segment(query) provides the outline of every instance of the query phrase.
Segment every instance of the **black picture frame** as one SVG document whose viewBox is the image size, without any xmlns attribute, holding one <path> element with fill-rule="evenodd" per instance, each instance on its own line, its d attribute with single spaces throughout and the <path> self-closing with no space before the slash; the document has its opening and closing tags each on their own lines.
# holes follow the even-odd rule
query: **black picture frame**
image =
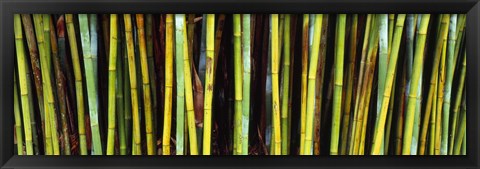
<svg viewBox="0 0 480 169">
<path fill-rule="evenodd" d="M 480 104 L 477 103 L 480 95 L 478 83 L 480 79 L 478 74 L 480 65 L 479 59 L 480 25 L 480 5 L 477 0 L 312 0 L 43 0 L 0 0 L 0 107 L 0 165 L 2 169 L 25 168 L 332 168 L 353 168 L 357 167 L 368 168 L 479 168 L 479 152 L 480 120 L 478 114 Z M 136 13 L 150 13 L 294 13 L 436 13 L 467 13 L 466 39 L 467 43 L 467 70 L 466 74 L 467 102 L 468 112 L 467 117 L 467 156 L 317 156 L 107 156 L 13 156 L 14 146 L 12 136 L 13 132 L 13 96 L 14 41 L 13 28 L 13 14 L 18 13 Z"/>
</svg>

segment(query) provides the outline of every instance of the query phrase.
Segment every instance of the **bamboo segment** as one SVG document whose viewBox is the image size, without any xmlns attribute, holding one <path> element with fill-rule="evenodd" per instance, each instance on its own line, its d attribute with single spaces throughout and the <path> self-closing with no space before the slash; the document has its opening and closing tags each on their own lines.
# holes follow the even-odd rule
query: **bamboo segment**
<svg viewBox="0 0 480 169">
<path fill-rule="evenodd" d="M 203 146 L 203 155 L 211 155 L 211 147 L 212 125 L 212 108 L 214 85 L 214 81 L 215 73 L 214 68 L 216 63 L 214 57 L 214 50 L 215 50 L 214 46 L 215 40 L 214 34 L 215 14 L 206 14 L 206 43 L 205 41 L 206 47 L 206 64 L 205 89 L 204 112 L 204 123 Z"/>
<path fill-rule="evenodd" d="M 164 123 L 162 143 L 162 147 L 163 155 L 170 155 L 170 139 L 172 116 L 172 103 L 173 73 L 173 59 L 174 47 L 173 49 L 174 40 L 173 36 L 174 32 L 173 18 L 173 14 L 167 14 L 166 19 L 166 39 L 165 43 L 166 47 L 165 62 L 165 93 L 164 116 Z"/>
<path fill-rule="evenodd" d="M 78 52 L 77 43 L 75 32 L 75 28 L 73 22 L 73 14 L 65 14 L 67 29 L 69 40 L 71 54 L 73 65 L 74 74 L 75 80 L 76 96 L 77 106 L 78 130 L 80 141 L 80 155 L 87 155 L 87 145 L 85 129 L 85 116 L 84 112 L 85 104 L 84 106 L 83 88 L 82 83 L 83 83 L 80 65 L 80 61 Z"/>
<path fill-rule="evenodd" d="M 311 63 L 309 67 L 308 78 L 307 98 L 306 121 L 306 133 L 305 140 L 304 155 L 312 155 L 312 138 L 313 134 L 314 108 L 315 91 L 316 73 L 318 61 L 319 45 L 320 44 L 322 20 L 323 18 L 322 14 L 317 14 L 313 16 L 315 21 L 313 39 L 313 46 L 311 54 L 310 52 Z"/>
<path fill-rule="evenodd" d="M 21 105 L 21 109 L 23 117 L 23 124 L 29 124 L 31 120 L 30 119 L 30 105 L 28 101 L 28 97 L 29 95 L 27 87 L 27 83 L 26 74 L 26 69 L 27 69 L 25 51 L 23 41 L 22 28 L 20 16 L 19 14 L 14 14 L 14 22 L 15 42 L 17 57 L 17 63 L 19 79 L 20 93 Z M 24 125 L 24 130 L 26 150 L 26 155 L 33 155 L 32 131 L 30 125 Z M 16 117 L 19 117 L 19 113 L 17 113 Z M 19 151 L 23 149 L 22 147 Z M 17 121 L 20 122 L 20 120 Z M 23 139 L 18 139 L 21 140 Z"/>
</svg>

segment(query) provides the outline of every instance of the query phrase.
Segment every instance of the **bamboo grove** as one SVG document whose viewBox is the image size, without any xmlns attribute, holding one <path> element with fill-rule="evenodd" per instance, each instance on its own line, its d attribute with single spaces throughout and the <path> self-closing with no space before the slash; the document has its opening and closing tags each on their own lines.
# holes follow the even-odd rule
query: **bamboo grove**
<svg viewBox="0 0 480 169">
<path fill-rule="evenodd" d="M 465 30 L 466 14 L 147 14 L 14 14 L 15 49 L 14 92 L 14 139 L 17 155 L 466 155 L 466 94 L 465 81 L 466 67 Z"/>
</svg>

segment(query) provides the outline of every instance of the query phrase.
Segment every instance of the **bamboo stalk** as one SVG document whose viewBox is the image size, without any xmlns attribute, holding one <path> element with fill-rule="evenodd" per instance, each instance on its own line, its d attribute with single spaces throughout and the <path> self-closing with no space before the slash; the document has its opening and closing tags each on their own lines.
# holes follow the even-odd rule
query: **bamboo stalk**
<svg viewBox="0 0 480 169">
<path fill-rule="evenodd" d="M 110 43 L 108 65 L 108 128 L 107 151 L 106 155 L 114 155 L 114 139 L 116 127 L 115 121 L 116 115 L 116 97 L 115 99 L 116 93 L 116 88 L 115 84 L 117 79 L 116 71 L 117 63 L 117 28 L 118 30 L 117 21 L 117 14 L 110 14 Z"/>
<path fill-rule="evenodd" d="M 173 48 L 174 40 L 173 36 L 174 32 L 173 18 L 173 14 L 167 14 L 166 19 L 166 37 L 165 46 L 166 44 L 165 51 L 165 93 L 164 116 L 164 123 L 162 143 L 162 155 L 170 155 L 170 141 L 172 110 L 172 99 L 173 77 L 173 56 L 174 50 Z"/>
<path fill-rule="evenodd" d="M 465 52 L 463 57 L 462 66 L 461 68 L 459 80 L 457 93 L 454 106 L 453 109 L 453 115 L 454 119 L 452 121 L 452 127 L 450 136 L 449 147 L 449 155 L 453 154 L 453 150 L 454 144 L 456 140 L 453 139 L 455 139 L 457 134 L 456 132 L 457 130 L 459 114 L 460 104 L 464 89 L 465 85 L 466 64 L 466 52 Z"/>
<path fill-rule="evenodd" d="M 321 127 L 321 122 L 325 120 L 321 120 L 322 112 L 325 112 L 322 104 L 323 96 L 325 68 L 326 66 L 326 61 L 328 33 L 328 18 L 329 18 L 328 14 L 324 14 L 322 21 L 322 29 L 320 45 L 320 50 L 321 52 L 319 56 L 320 57 L 319 62 L 317 68 L 317 77 L 321 78 L 317 78 L 316 87 L 315 91 L 320 91 L 316 92 L 315 103 L 315 116 L 320 118 L 314 118 L 314 128 L 315 126 L 314 133 L 314 155 L 320 155 L 321 145 L 320 147 Z M 332 96 L 329 93 L 328 97 Z"/>
<path fill-rule="evenodd" d="M 156 142 L 157 138 L 157 123 L 158 103 L 160 102 L 157 97 L 157 87 L 155 67 L 155 63 L 153 55 L 153 22 L 153 15 L 151 14 L 146 14 L 145 18 L 146 20 L 145 27 L 146 40 L 148 71 L 149 76 L 150 88 L 152 98 L 151 101 L 152 120 L 153 134 L 153 138 L 154 154 L 156 154 L 156 148 L 155 148 L 157 144 Z"/>
<path fill-rule="evenodd" d="M 315 14 L 314 19 L 315 20 L 313 38 L 313 43 L 312 52 L 310 53 L 311 63 L 309 67 L 308 78 L 307 98 L 306 121 L 306 133 L 305 140 L 304 155 L 310 155 L 312 151 L 312 138 L 313 134 L 314 108 L 316 73 L 317 69 L 319 48 L 318 47 L 320 43 L 322 22 L 323 16 L 322 14 Z"/>
<path fill-rule="evenodd" d="M 281 117 L 280 112 L 280 100 L 279 96 L 280 92 L 279 87 L 279 72 L 280 54 L 279 56 L 280 49 L 278 41 L 279 35 L 279 31 L 278 14 L 271 14 L 271 20 L 272 18 L 271 24 L 272 28 L 271 37 L 272 48 L 271 51 L 272 59 L 271 57 L 272 87 L 272 115 L 274 130 L 274 155 L 281 155 L 281 126 L 280 121 Z"/>
<path fill-rule="evenodd" d="M 131 106 L 132 110 L 133 122 L 133 134 L 132 141 L 133 139 L 132 150 L 134 150 L 131 155 L 141 155 L 141 147 L 140 143 L 141 138 L 140 127 L 140 116 L 138 106 L 139 108 L 138 98 L 137 79 L 136 70 L 135 59 L 133 39 L 132 30 L 132 23 L 130 14 L 124 14 L 125 30 L 126 41 L 127 47 L 128 62 L 128 66 L 130 81 Z"/>
<path fill-rule="evenodd" d="M 43 90 L 41 82 L 41 74 L 38 49 L 36 44 L 36 40 L 32 20 L 29 14 L 21 14 L 21 18 L 29 51 L 31 67 L 33 73 L 33 77 L 35 86 L 35 92 L 37 97 L 38 107 L 43 107 L 44 103 L 43 98 Z M 31 122 L 31 127 L 32 131 L 38 131 L 36 129 L 34 113 L 33 108 L 34 108 L 32 99 L 30 109 L 31 117 L 32 124 Z M 36 132 L 33 132 L 32 136 L 33 138 L 34 150 L 36 154 L 39 154 L 38 136 L 36 136 Z M 40 112 L 42 136 L 45 137 L 44 120 L 44 109 L 40 108 L 39 111 Z M 26 82 L 29 83 L 30 79 L 29 77 Z M 27 76 L 28 78 L 28 68 L 27 70 Z M 32 98 L 32 94 L 28 97 Z M 31 89 L 27 91 L 32 91 Z M 27 88 L 31 88 L 30 86 Z"/>
<path fill-rule="evenodd" d="M 214 46 L 215 40 L 214 34 L 215 14 L 206 14 L 206 32 L 205 38 L 206 40 L 206 54 L 205 52 L 206 58 L 206 70 L 207 68 L 205 79 L 205 89 L 204 112 L 204 123 L 203 146 L 203 155 L 210 155 L 211 151 L 212 123 L 212 108 L 214 84 L 215 72 L 213 71 L 216 63 L 214 57 Z"/>
<path fill-rule="evenodd" d="M 430 83 L 430 87 L 427 99 L 425 111 L 425 117 L 423 121 L 422 129 L 420 139 L 419 154 L 421 155 L 424 153 L 426 141 L 426 137 L 428 128 L 428 124 L 431 112 L 432 112 L 432 101 L 434 98 L 434 90 L 435 90 L 433 86 L 437 85 L 438 77 L 438 69 L 440 61 L 441 50 L 443 45 L 443 40 L 447 35 L 447 31 L 449 16 L 448 14 L 442 14 L 441 17 L 439 32 L 440 36 L 437 37 L 433 63 L 432 69 L 432 73 Z M 431 130 L 434 131 L 436 130 Z"/>
<path fill-rule="evenodd" d="M 89 22 L 87 14 L 79 14 L 80 33 L 82 41 L 82 46 L 84 61 L 85 72 L 87 88 L 88 100 L 90 120 L 92 135 L 93 148 L 92 155 L 102 155 L 102 148 L 100 134 L 98 118 L 99 114 L 98 115 L 97 99 L 98 97 L 97 92 L 97 88 L 95 82 L 96 75 L 94 75 L 95 67 L 92 59 L 91 50 L 91 46 L 89 28 L 88 22 Z M 113 138 L 111 138 L 112 142 L 113 144 Z"/>
<path fill-rule="evenodd" d="M 51 19 L 49 23 L 50 30 L 50 34 L 51 48 L 53 57 L 53 61 L 54 67 L 57 91 L 57 95 L 58 95 L 57 99 L 59 104 L 59 108 L 62 126 L 61 130 L 62 132 L 61 136 L 63 147 L 63 154 L 65 155 L 69 155 L 71 154 L 70 149 L 70 142 L 69 135 L 70 137 L 67 119 L 66 104 L 66 91 L 64 87 L 65 85 L 66 87 L 65 79 L 62 71 L 60 67 L 59 55 L 56 35 L 55 28 L 53 25 L 53 21 Z"/>
<path fill-rule="evenodd" d="M 288 155 L 288 149 L 289 149 L 288 145 L 289 141 L 288 134 L 288 128 L 290 128 L 288 122 L 289 116 L 288 111 L 289 111 L 288 107 L 289 103 L 288 101 L 289 97 L 290 73 L 290 46 L 290 34 L 291 36 L 290 29 L 291 17 L 289 14 L 285 14 L 284 25 L 284 36 L 283 41 L 284 45 L 283 50 L 283 63 L 282 78 L 282 82 L 281 109 L 280 107 L 281 113 L 281 134 L 282 138 L 281 153 L 283 155 Z"/>
<path fill-rule="evenodd" d="M 85 119 L 84 108 L 85 108 L 84 104 L 83 89 L 82 83 L 83 83 L 81 72 L 79 56 L 78 52 L 77 43 L 73 22 L 73 14 L 65 14 L 66 20 L 67 30 L 71 54 L 73 65 L 75 81 L 76 95 L 77 106 L 78 130 L 80 142 L 80 155 L 87 155 L 87 145 L 85 129 Z"/>
<path fill-rule="evenodd" d="M 301 87 L 301 112 L 300 119 L 301 123 L 300 136 L 300 148 L 299 153 L 300 155 L 304 155 L 305 146 L 306 126 L 306 109 L 307 101 L 306 103 L 307 97 L 307 85 L 308 59 L 309 52 L 308 47 L 308 43 L 309 33 L 308 29 L 309 21 L 309 15 L 304 13 L 303 17 L 303 21 L 302 48 L 302 66 Z"/>
<path fill-rule="evenodd" d="M 356 120 L 357 118 L 355 129 L 353 140 L 353 146 L 352 155 L 359 155 L 360 148 L 361 144 L 361 139 L 365 132 L 364 128 L 366 119 L 365 117 L 368 117 L 368 110 L 369 106 L 365 103 L 370 101 L 369 97 L 369 93 L 367 90 L 371 84 L 370 83 L 373 79 L 375 63 L 376 63 L 376 52 L 378 47 L 378 43 L 379 39 L 378 34 L 374 33 L 378 31 L 378 29 L 376 17 L 374 14 L 371 19 L 371 27 L 368 40 L 368 48 L 364 45 L 364 52 L 366 56 L 365 69 L 365 73 L 364 78 L 362 81 L 361 89 L 360 87 L 359 92 L 358 104 L 356 104 L 356 113 L 357 111 Z"/>
<path fill-rule="evenodd" d="M 349 148 L 349 154 L 353 156 L 355 149 L 355 140 L 357 128 L 358 122 L 359 124 L 360 115 L 358 111 L 358 107 L 360 102 L 361 91 L 364 80 L 365 69 L 367 57 L 367 49 L 370 35 L 370 31 L 372 23 L 372 15 L 368 13 L 366 20 L 366 24 L 362 49 L 362 53 L 361 57 L 360 66 L 357 85 L 357 90 L 356 88 L 357 93 L 355 97 L 355 103 L 353 119 L 352 126 L 352 131 L 350 135 Z"/>
<path fill-rule="evenodd" d="M 385 76 L 385 88 L 383 92 L 383 95 L 380 112 L 379 113 L 379 117 L 377 117 L 377 124 L 375 130 L 374 140 L 372 143 L 372 155 L 379 155 L 384 153 L 381 151 L 381 147 L 384 141 L 384 132 L 385 134 L 384 128 L 386 120 L 387 113 L 389 105 L 390 97 L 392 93 L 392 89 L 394 78 L 396 67 L 398 57 L 398 53 L 400 46 L 403 29 L 404 24 L 406 15 L 404 14 L 399 14 L 397 19 L 397 23 L 395 25 L 395 30 L 392 45 L 392 50 Z"/>
<path fill-rule="evenodd" d="M 116 77 L 116 87 L 115 91 L 116 95 L 116 111 L 117 111 L 116 115 L 117 119 L 116 123 L 118 126 L 118 130 L 119 154 L 122 155 L 126 155 L 128 146 L 127 143 L 127 132 L 126 128 L 126 124 L 124 120 L 126 112 L 125 107 L 126 97 L 124 97 L 125 88 L 124 69 L 127 68 L 123 65 L 127 64 L 122 57 L 124 57 L 125 53 L 126 53 L 123 47 L 124 43 L 124 36 L 120 36 L 123 34 L 118 34 L 118 32 L 124 32 L 124 28 L 121 25 L 121 20 L 119 21 L 118 15 L 116 16 L 117 24 L 113 26 L 117 27 L 117 44 L 116 48 L 117 52 Z"/>
<path fill-rule="evenodd" d="M 147 155 L 155 155 L 156 149 L 156 143 L 153 136 L 154 135 L 153 130 L 153 122 L 151 92 L 149 74 L 149 66 L 147 60 L 147 52 L 145 35 L 144 14 L 136 14 L 137 30 L 139 41 L 140 54 L 141 70 L 142 74 L 143 94 L 145 110 L 145 121 L 147 148 Z"/>
<path fill-rule="evenodd" d="M 184 43 L 183 42 L 184 52 L 183 60 L 184 62 L 184 66 L 185 88 L 185 98 L 186 102 L 187 118 L 188 134 L 189 140 L 190 154 L 193 155 L 198 155 L 198 149 L 195 125 L 195 115 L 193 102 L 192 81 L 191 69 L 190 62 L 190 57 L 188 53 L 188 43 Z M 184 42 L 188 41 L 187 40 L 187 34 L 186 25 L 184 24 L 183 34 L 183 38 Z"/>
<path fill-rule="evenodd" d="M 461 116 L 459 127 L 457 130 L 457 133 L 454 146 L 454 155 L 460 155 L 460 154 L 462 143 L 465 137 L 464 137 L 466 134 L 465 129 L 466 131 L 466 95 L 464 92 L 463 96 L 462 110 L 460 117 Z"/>
<path fill-rule="evenodd" d="M 176 126 L 176 140 L 177 142 L 176 147 L 176 151 L 177 155 L 184 155 L 184 131 L 185 121 L 184 117 L 185 113 L 184 107 L 185 99 L 184 93 L 185 91 L 184 84 L 185 86 L 184 79 L 184 65 L 183 60 L 184 56 L 184 47 L 183 45 L 184 41 L 183 34 L 185 23 L 185 14 L 175 14 L 175 35 L 176 41 L 175 39 L 176 46 L 175 50 L 176 86 L 176 92 L 177 96 L 176 105 L 176 113 L 177 119 Z"/>
<path fill-rule="evenodd" d="M 242 121 L 241 119 L 243 110 L 242 109 L 243 96 L 242 87 L 242 69 L 241 64 L 242 66 L 241 35 L 241 14 L 234 14 L 233 18 L 234 24 L 233 28 L 234 44 L 234 70 L 235 78 L 234 82 L 235 92 L 235 98 L 234 129 L 234 155 L 240 155 L 242 152 L 242 143 L 241 139 L 242 127 Z"/>
<path fill-rule="evenodd" d="M 353 95 L 353 88 L 354 82 L 355 70 L 357 43 L 357 36 L 358 18 L 358 14 L 354 14 L 351 16 L 352 22 L 350 36 L 350 47 L 348 55 L 349 55 L 349 61 L 347 70 L 346 91 L 344 106 L 344 114 L 342 122 L 343 126 L 341 131 L 342 137 L 341 135 L 340 155 L 346 155 L 347 147 L 348 135 L 350 123 L 351 105 L 353 101 L 352 99 Z"/>
<path fill-rule="evenodd" d="M 445 66 L 447 46 L 447 40 L 445 39 L 444 38 L 443 43 L 442 54 L 440 63 L 438 83 L 437 104 L 437 113 L 435 137 L 435 155 L 441 155 L 442 133 L 442 119 L 444 118 L 441 113 L 442 113 L 443 103 L 444 98 L 445 78 L 445 70 L 446 70 Z"/>
<path fill-rule="evenodd" d="M 243 77 L 242 79 L 243 83 L 242 90 L 243 94 L 242 95 L 243 98 L 242 103 L 242 132 L 241 136 L 242 144 L 242 148 L 241 155 L 248 155 L 249 138 L 249 134 L 248 129 L 249 131 L 250 108 L 250 100 L 251 70 L 251 44 L 250 40 L 251 34 L 250 28 L 251 18 L 250 14 L 242 14 L 242 48 L 243 70 Z"/>
<path fill-rule="evenodd" d="M 26 72 L 26 68 L 27 70 L 25 51 L 23 41 L 22 28 L 20 16 L 19 14 L 14 14 L 14 22 L 15 42 L 17 58 L 17 63 L 19 79 L 20 92 L 20 96 L 22 108 L 21 108 L 23 120 L 23 124 L 29 124 L 31 120 L 30 119 L 30 105 L 28 101 L 28 97 L 29 95 L 27 85 Z M 30 125 L 23 125 L 24 132 L 25 138 L 26 155 L 33 155 L 32 131 Z M 19 118 L 19 111 L 15 111 L 17 115 L 15 116 Z M 15 101 L 19 101 L 16 98 Z M 23 150 L 23 148 L 17 151 Z M 18 140 L 23 140 L 22 138 Z M 20 144 L 22 147 L 24 145 Z"/>
<path fill-rule="evenodd" d="M 457 14 L 450 14 L 450 23 L 447 48 L 447 57 L 446 72 L 445 93 L 445 97 L 443 101 L 443 116 L 442 127 L 443 125 L 442 132 L 441 155 L 447 155 L 448 147 L 449 127 L 450 123 L 449 118 L 450 120 L 450 107 L 451 93 L 453 80 L 454 66 L 457 62 L 454 62 L 454 56 L 456 39 L 456 35 L 457 29 L 456 31 L 457 21 Z"/>
<path fill-rule="evenodd" d="M 416 100 L 417 98 L 418 84 L 420 80 L 419 78 L 421 71 L 421 67 L 423 64 L 423 57 L 425 46 L 426 35 L 428 28 L 428 23 L 430 18 L 430 14 L 422 14 L 422 20 L 421 18 L 420 28 L 417 34 L 417 40 L 415 54 L 414 65 L 412 75 L 412 79 L 407 106 L 406 114 L 405 127 L 403 144 L 402 151 L 402 155 L 410 155 L 410 148 L 412 140 L 413 124 L 414 112 Z"/>
<path fill-rule="evenodd" d="M 18 83 L 16 79 L 17 79 L 16 71 L 14 70 L 14 111 L 15 131 L 15 136 L 17 148 L 17 155 L 24 155 L 23 136 L 22 128 L 23 130 L 22 123 L 22 117 L 20 113 L 21 109 L 19 104 L 20 102 L 18 95 L 18 91 L 17 86 Z"/>
<path fill-rule="evenodd" d="M 339 14 L 337 20 L 338 25 L 337 30 L 338 36 L 336 40 L 335 49 L 335 55 L 334 62 L 335 66 L 334 81 L 334 90 L 332 123 L 332 130 L 330 148 L 330 155 L 338 155 L 339 144 L 340 128 L 342 98 L 343 82 L 343 66 L 344 62 L 345 34 L 346 14 Z"/>
</svg>

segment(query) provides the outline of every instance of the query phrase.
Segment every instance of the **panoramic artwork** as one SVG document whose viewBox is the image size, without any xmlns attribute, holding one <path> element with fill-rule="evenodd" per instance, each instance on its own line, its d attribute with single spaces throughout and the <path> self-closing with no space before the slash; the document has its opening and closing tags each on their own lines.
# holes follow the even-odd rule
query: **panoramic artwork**
<svg viewBox="0 0 480 169">
<path fill-rule="evenodd" d="M 322 155 L 466 155 L 466 90 L 465 86 L 466 64 L 466 14 L 15 14 L 13 23 L 15 39 L 14 92 L 14 112 L 4 112 L 14 114 L 14 143 L 15 155 Z"/>
</svg>

